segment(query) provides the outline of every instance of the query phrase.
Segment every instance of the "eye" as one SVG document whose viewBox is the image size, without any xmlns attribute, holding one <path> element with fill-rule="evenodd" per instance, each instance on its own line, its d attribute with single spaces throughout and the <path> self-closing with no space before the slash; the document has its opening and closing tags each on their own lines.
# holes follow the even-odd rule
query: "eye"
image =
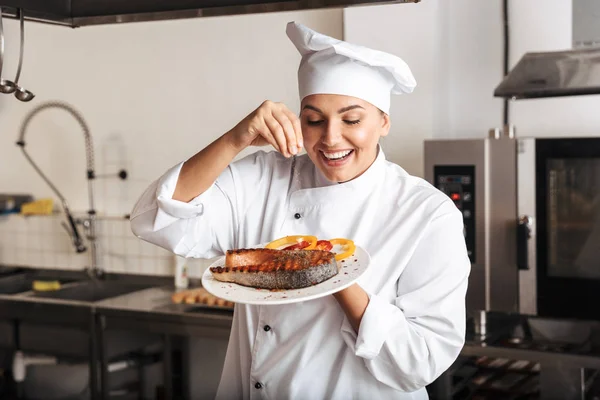
<svg viewBox="0 0 600 400">
<path fill-rule="evenodd" d="M 349 125 L 355 125 L 360 123 L 360 120 L 358 119 L 356 120 L 344 120 L 345 123 Z"/>
<path fill-rule="evenodd" d="M 307 124 L 313 126 L 319 125 L 324 121 L 322 120 L 307 120 Z"/>
</svg>

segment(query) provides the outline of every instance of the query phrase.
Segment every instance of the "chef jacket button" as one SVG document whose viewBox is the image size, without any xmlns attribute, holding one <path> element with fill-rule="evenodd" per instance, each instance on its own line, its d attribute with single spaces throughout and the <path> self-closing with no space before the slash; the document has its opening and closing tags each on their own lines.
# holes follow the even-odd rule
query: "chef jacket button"
<svg viewBox="0 0 600 400">
<path fill-rule="evenodd" d="M 271 327 L 269 325 L 265 325 L 263 329 L 267 332 L 271 330 Z"/>
<path fill-rule="evenodd" d="M 295 219 L 300 219 L 301 218 L 301 214 L 299 213 L 297 213 L 294 215 Z"/>
<path fill-rule="evenodd" d="M 261 389 L 262 388 L 262 384 L 260 382 L 256 382 L 255 384 L 255 388 L 257 389 Z"/>
</svg>

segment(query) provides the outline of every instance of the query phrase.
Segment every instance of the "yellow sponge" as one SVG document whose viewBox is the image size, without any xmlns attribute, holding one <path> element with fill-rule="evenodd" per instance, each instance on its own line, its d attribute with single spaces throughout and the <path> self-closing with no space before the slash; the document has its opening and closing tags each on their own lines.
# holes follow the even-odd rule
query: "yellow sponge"
<svg viewBox="0 0 600 400">
<path fill-rule="evenodd" d="M 41 199 L 36 201 L 25 203 L 21 206 L 21 215 L 51 215 L 53 211 L 53 207 L 54 201 L 50 198 L 45 199 Z"/>
<path fill-rule="evenodd" d="M 33 290 L 36 291 L 55 291 L 60 289 L 61 285 L 59 281 L 33 281 L 32 286 Z"/>
</svg>

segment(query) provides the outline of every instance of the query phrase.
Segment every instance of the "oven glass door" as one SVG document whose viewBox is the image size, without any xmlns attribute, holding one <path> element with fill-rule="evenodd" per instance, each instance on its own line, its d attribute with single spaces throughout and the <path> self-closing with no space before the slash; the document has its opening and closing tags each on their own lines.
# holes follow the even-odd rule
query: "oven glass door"
<svg viewBox="0 0 600 400">
<path fill-rule="evenodd" d="M 575 139 L 536 139 L 537 221 L 537 281 L 538 313 L 543 316 L 567 318 L 579 318 L 600 320 L 600 138 L 579 138 Z"/>
</svg>

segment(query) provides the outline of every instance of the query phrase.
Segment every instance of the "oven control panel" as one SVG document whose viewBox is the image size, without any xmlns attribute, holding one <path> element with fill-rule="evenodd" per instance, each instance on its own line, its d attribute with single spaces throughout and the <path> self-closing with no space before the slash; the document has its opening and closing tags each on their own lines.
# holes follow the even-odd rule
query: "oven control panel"
<svg viewBox="0 0 600 400">
<path fill-rule="evenodd" d="M 463 213 L 464 227 L 464 233 L 468 254 L 472 264 L 476 263 L 475 242 L 475 166 L 438 165 L 434 167 L 434 185 L 452 199 L 456 206 Z"/>
</svg>

